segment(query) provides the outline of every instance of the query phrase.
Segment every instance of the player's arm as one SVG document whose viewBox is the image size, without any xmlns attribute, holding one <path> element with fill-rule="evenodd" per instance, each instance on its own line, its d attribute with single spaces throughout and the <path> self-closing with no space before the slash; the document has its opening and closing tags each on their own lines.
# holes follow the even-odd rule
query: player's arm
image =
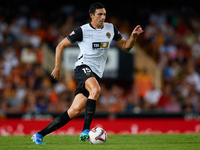
<svg viewBox="0 0 200 150">
<path fill-rule="evenodd" d="M 83 36 L 82 34 L 82 30 L 80 27 L 74 31 L 72 31 L 72 33 L 65 38 L 58 44 L 56 48 L 55 63 L 55 67 L 51 74 L 52 77 L 56 79 L 59 79 L 60 77 L 60 67 L 63 54 L 64 49 L 67 47 L 68 47 L 74 43 L 78 41 L 82 41 Z"/>
<path fill-rule="evenodd" d="M 144 32 L 140 26 L 141 25 L 137 25 L 132 32 L 131 35 L 128 40 L 127 40 L 123 38 L 119 39 L 121 40 L 116 41 L 117 45 L 122 49 L 125 51 L 130 51 L 132 47 L 133 47 L 136 40 L 139 35 Z"/>
<path fill-rule="evenodd" d="M 67 37 L 65 38 L 57 45 L 56 50 L 55 61 L 55 65 L 54 69 L 51 74 L 52 77 L 56 79 L 59 79 L 60 77 L 60 67 L 63 54 L 64 49 L 72 44 L 68 39 Z"/>
</svg>

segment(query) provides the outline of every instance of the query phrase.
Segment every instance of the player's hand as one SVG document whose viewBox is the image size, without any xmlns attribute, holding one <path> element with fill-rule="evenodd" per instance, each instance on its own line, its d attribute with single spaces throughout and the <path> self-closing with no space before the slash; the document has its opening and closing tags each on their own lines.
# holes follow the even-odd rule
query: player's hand
<svg viewBox="0 0 200 150">
<path fill-rule="evenodd" d="M 60 78 L 60 69 L 54 69 L 51 74 L 52 77 L 57 80 Z"/>
<path fill-rule="evenodd" d="M 134 37 L 138 37 L 140 34 L 144 32 L 141 27 L 140 25 L 137 25 L 134 29 L 132 33 L 132 34 Z"/>
</svg>

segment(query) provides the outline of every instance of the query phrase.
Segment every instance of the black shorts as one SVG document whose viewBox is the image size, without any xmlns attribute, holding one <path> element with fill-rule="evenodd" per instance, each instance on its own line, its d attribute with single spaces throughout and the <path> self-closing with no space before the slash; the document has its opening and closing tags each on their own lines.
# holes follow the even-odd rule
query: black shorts
<svg viewBox="0 0 200 150">
<path fill-rule="evenodd" d="M 82 93 L 84 96 L 89 97 L 89 93 L 85 88 L 85 82 L 88 78 L 93 77 L 95 77 L 99 84 L 100 82 L 100 77 L 98 76 L 93 72 L 92 71 L 90 67 L 86 65 L 80 65 L 82 66 L 77 66 L 74 70 L 74 76 L 78 84 L 77 89 L 76 87 L 75 95 L 79 94 L 77 93 Z"/>
</svg>

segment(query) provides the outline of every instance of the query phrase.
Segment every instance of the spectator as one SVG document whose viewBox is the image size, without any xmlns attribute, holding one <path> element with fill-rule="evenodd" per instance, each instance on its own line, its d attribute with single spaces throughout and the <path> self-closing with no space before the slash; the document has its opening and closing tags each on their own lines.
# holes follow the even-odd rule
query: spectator
<svg viewBox="0 0 200 150">
<path fill-rule="evenodd" d="M 36 53 L 32 48 L 31 46 L 26 46 L 28 47 L 23 48 L 21 54 L 21 62 L 25 63 L 29 63 L 33 64 L 36 63 L 36 58 L 37 60 L 36 55 Z"/>
<path fill-rule="evenodd" d="M 19 62 L 16 56 L 14 49 L 11 48 L 11 46 L 6 46 L 4 50 L 3 57 L 3 65 L 4 71 L 2 72 L 6 75 L 9 75 L 12 69 L 13 68 L 18 66 L 19 64 Z"/>
<path fill-rule="evenodd" d="M 196 91 L 200 91 L 200 85 L 199 87 L 200 83 L 200 78 L 199 74 L 195 71 L 193 66 L 189 66 L 188 69 L 188 73 L 186 77 L 186 79 L 187 83 L 191 85 L 192 86 L 194 86 Z"/>
<path fill-rule="evenodd" d="M 21 103 L 20 109 L 19 109 L 21 113 L 34 112 L 36 112 L 36 94 L 33 90 L 29 90 L 28 92 L 27 90 L 27 93 L 22 104 Z"/>
<path fill-rule="evenodd" d="M 114 96 L 116 100 L 116 103 L 114 104 L 110 107 L 109 106 L 109 111 L 110 113 L 114 113 L 121 112 L 125 110 L 125 102 L 126 102 L 124 93 L 124 89 L 117 85 L 113 85 L 112 88 L 112 93 Z"/>
<path fill-rule="evenodd" d="M 134 95 L 130 92 L 129 91 L 126 95 L 126 102 L 125 111 L 128 112 L 133 112 L 136 105 L 134 99 Z"/>
<path fill-rule="evenodd" d="M 16 88 L 16 98 L 18 102 L 17 102 L 19 106 L 17 107 L 20 107 L 24 100 L 27 92 L 26 84 L 25 80 L 21 79 L 17 85 Z"/>
<path fill-rule="evenodd" d="M 170 102 L 172 97 L 171 92 L 171 87 L 169 84 L 165 86 L 163 90 L 163 92 L 158 101 L 156 107 L 157 107 L 157 111 L 159 112 L 163 112 L 164 111 L 164 107 Z"/>
<path fill-rule="evenodd" d="M 42 96 L 41 96 L 37 98 L 36 111 L 37 112 L 41 112 L 39 113 L 43 112 L 41 113 L 47 112 L 48 108 L 48 99 L 46 97 Z"/>
<path fill-rule="evenodd" d="M 65 83 L 64 79 L 65 78 L 61 79 L 54 85 L 54 89 L 57 94 L 60 94 L 67 90 L 67 86 L 63 83 Z"/>
<path fill-rule="evenodd" d="M 156 106 L 158 102 L 160 97 L 161 97 L 162 93 L 163 92 L 159 89 L 157 89 L 153 84 L 152 86 L 152 90 L 148 91 L 145 96 L 144 99 L 144 111 L 155 111 L 155 106 Z"/>
<path fill-rule="evenodd" d="M 170 113 L 180 113 L 181 111 L 181 105 L 177 102 L 176 97 L 175 95 L 172 95 L 168 103 L 165 105 L 163 110 L 165 111 L 163 112 Z"/>
<path fill-rule="evenodd" d="M 174 60 L 176 58 L 177 52 L 176 54 L 177 49 L 175 45 L 173 44 L 171 40 L 167 40 L 169 41 L 166 41 L 164 45 L 161 46 L 159 50 L 161 55 L 163 55 L 163 53 L 165 53 L 169 55 L 169 59 Z"/>
<path fill-rule="evenodd" d="M 153 81 L 151 76 L 147 74 L 149 73 L 148 72 L 146 68 L 145 68 L 141 71 L 143 72 L 136 73 L 135 78 L 135 84 L 138 92 L 138 96 L 139 96 L 142 101 L 144 97 L 148 91 L 152 89 L 152 85 Z"/>
<path fill-rule="evenodd" d="M 112 106 L 116 104 L 117 100 L 116 102 L 116 99 L 109 88 L 108 88 L 103 84 L 101 84 L 101 94 L 99 100 L 99 108 L 97 108 L 101 111 L 103 111 L 108 112 Z"/>
<path fill-rule="evenodd" d="M 200 41 L 197 39 L 195 39 L 194 44 L 192 46 L 192 56 L 191 56 L 193 60 L 194 60 L 200 57 Z"/>
</svg>

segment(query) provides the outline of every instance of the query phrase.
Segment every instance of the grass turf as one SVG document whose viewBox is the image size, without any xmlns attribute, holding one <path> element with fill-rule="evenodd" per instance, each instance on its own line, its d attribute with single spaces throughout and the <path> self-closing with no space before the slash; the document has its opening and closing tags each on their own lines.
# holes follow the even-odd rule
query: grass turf
<svg viewBox="0 0 200 150">
<path fill-rule="evenodd" d="M 48 150 L 68 150 L 66 149 L 73 150 L 164 150 L 162 149 L 171 150 L 196 150 L 200 149 L 200 134 L 159 134 L 157 135 L 108 135 L 107 142 L 103 145 L 91 145 L 88 141 L 84 142 L 79 141 L 79 136 L 77 135 L 70 136 L 70 135 L 61 136 L 53 135 L 46 136 L 43 141 L 47 145 L 36 145 L 30 140 L 31 136 L 0 136 L 0 150 L 25 150 L 29 149 L 34 150 L 41 150 L 39 149 Z"/>
</svg>

